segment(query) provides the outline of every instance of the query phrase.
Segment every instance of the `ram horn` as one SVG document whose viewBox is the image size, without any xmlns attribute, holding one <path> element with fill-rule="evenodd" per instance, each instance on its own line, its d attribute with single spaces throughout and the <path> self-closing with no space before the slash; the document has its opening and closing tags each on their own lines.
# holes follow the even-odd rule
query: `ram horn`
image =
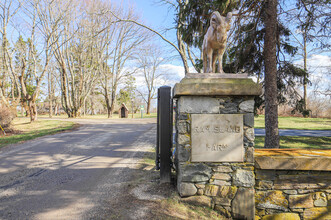
<svg viewBox="0 0 331 220">
<path fill-rule="evenodd" d="M 229 22 L 230 22 L 232 17 L 232 13 L 230 12 L 228 12 L 226 17 L 226 21 Z"/>
<path fill-rule="evenodd" d="M 218 11 L 214 11 L 212 14 L 211 18 L 213 18 L 213 16 L 216 16 L 217 19 L 219 23 L 220 23 L 222 19 L 221 20 L 221 16 L 219 12 Z"/>
</svg>

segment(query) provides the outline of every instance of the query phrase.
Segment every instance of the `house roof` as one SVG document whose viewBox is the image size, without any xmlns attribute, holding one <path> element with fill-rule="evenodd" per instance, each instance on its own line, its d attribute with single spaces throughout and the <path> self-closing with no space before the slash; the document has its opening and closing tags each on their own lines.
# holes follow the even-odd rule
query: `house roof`
<svg viewBox="0 0 331 220">
<path fill-rule="evenodd" d="M 123 106 L 128 112 L 129 110 L 125 104 L 123 103 L 122 103 L 119 109 L 122 109 Z"/>
</svg>

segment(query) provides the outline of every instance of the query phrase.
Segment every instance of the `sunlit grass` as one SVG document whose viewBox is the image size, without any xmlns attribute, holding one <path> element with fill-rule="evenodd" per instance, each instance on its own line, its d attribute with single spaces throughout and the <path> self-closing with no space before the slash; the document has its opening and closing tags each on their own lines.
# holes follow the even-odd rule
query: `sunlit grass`
<svg viewBox="0 0 331 220">
<path fill-rule="evenodd" d="M 102 114 L 90 115 L 86 114 L 85 116 L 83 115 L 82 115 L 76 118 L 81 119 L 108 119 L 108 115 L 106 114 Z M 155 118 L 157 117 L 157 113 L 151 113 L 148 115 L 145 113 L 144 112 L 142 117 L 140 113 L 137 113 L 133 114 L 133 116 L 134 119 L 140 118 Z M 65 114 L 60 114 L 62 115 L 52 116 L 52 118 L 57 119 L 66 119 L 69 117 Z M 118 119 L 119 117 L 119 115 L 114 113 L 110 119 Z M 49 116 L 47 115 L 42 115 L 38 117 L 41 118 L 49 118 Z M 129 114 L 128 117 L 129 119 L 132 118 L 132 114 Z"/>
<path fill-rule="evenodd" d="M 291 148 L 310 149 L 331 149 L 331 137 L 308 137 L 288 136 L 281 136 L 280 139 L 280 148 Z M 264 143 L 265 137 L 260 136 L 256 136 L 258 137 L 255 137 L 255 147 L 258 148 L 264 148 Z"/>
<path fill-rule="evenodd" d="M 39 137 L 71 129 L 75 126 L 75 123 L 67 121 L 51 120 L 38 120 L 34 122 L 30 123 L 30 118 L 15 118 L 12 123 L 11 128 L 17 132 L 16 134 L 9 134 L 5 136 L 0 136 L 0 148 L 4 146 L 9 144 L 13 144 L 33 139 Z"/>
<path fill-rule="evenodd" d="M 307 130 L 331 130 L 331 119 L 321 118 L 312 118 L 292 117 L 280 117 L 278 118 L 279 124 L 279 128 L 282 129 L 288 129 Z M 265 121 L 264 115 L 259 115 L 261 116 L 255 117 L 255 128 L 264 128 L 265 126 Z"/>
</svg>

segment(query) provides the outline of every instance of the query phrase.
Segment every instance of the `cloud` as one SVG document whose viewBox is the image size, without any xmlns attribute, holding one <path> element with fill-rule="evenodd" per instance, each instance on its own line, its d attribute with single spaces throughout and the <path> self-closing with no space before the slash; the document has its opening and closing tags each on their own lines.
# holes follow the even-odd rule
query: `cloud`
<svg viewBox="0 0 331 220">
<path fill-rule="evenodd" d="M 161 68 L 167 72 L 169 73 L 167 75 L 166 73 L 167 80 L 168 78 L 169 86 L 173 87 L 175 83 L 179 83 L 185 76 L 185 71 L 183 66 L 179 65 L 168 64 L 165 64 L 161 65 Z M 196 73 L 196 71 L 194 67 L 189 67 L 189 72 L 192 73 Z"/>
<path fill-rule="evenodd" d="M 327 55 L 313 54 L 307 60 L 307 67 L 310 75 L 309 78 L 312 83 L 312 85 L 308 87 L 309 92 L 313 92 L 313 90 L 327 91 L 330 87 L 331 83 L 331 57 Z M 302 59 L 294 63 L 304 68 L 303 67 L 303 59 Z"/>
<path fill-rule="evenodd" d="M 185 77 L 185 71 L 183 66 L 171 64 L 161 64 L 158 71 L 162 72 L 162 76 L 160 80 L 157 83 L 157 87 L 164 86 L 162 85 L 167 85 L 173 87 L 176 83 L 180 83 L 181 79 Z M 142 70 L 138 70 L 136 74 L 135 75 L 136 81 L 136 85 L 137 87 L 141 87 L 145 86 L 145 83 Z M 196 72 L 194 68 L 192 67 L 191 66 L 190 71 L 191 72 Z"/>
<path fill-rule="evenodd" d="M 161 67 L 163 70 L 169 71 L 168 72 L 172 75 L 168 77 L 170 77 L 178 80 L 183 78 L 185 75 L 184 67 L 183 66 L 179 66 L 171 64 L 165 64 L 161 65 Z"/>
<path fill-rule="evenodd" d="M 185 71 L 183 66 L 179 65 L 175 65 L 170 63 L 161 64 L 157 72 L 157 74 L 162 73 L 162 75 L 159 80 L 156 81 L 156 88 L 166 85 L 171 87 L 173 88 L 175 84 L 180 82 L 185 76 Z M 134 70 L 136 70 L 133 76 L 135 77 L 135 87 L 141 91 L 145 91 L 146 89 L 146 85 L 144 77 L 143 70 L 138 68 L 135 66 L 129 66 L 131 67 L 126 67 L 124 68 L 124 72 L 131 72 Z M 192 73 L 196 73 L 194 67 L 190 67 L 189 70 Z M 118 87 L 120 88 L 124 85 L 122 85 Z"/>
<path fill-rule="evenodd" d="M 318 74 L 321 72 L 326 72 L 323 70 L 331 68 L 331 57 L 326 55 L 314 54 L 307 59 L 307 67 L 310 72 Z M 303 67 L 304 62 L 302 58 L 301 60 L 296 61 L 294 64 L 298 65 L 302 67 Z"/>
</svg>

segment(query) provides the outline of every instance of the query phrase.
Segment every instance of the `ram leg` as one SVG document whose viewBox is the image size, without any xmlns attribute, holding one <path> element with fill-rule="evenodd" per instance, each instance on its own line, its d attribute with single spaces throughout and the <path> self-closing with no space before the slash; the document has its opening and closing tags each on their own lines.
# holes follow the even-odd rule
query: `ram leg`
<svg viewBox="0 0 331 220">
<path fill-rule="evenodd" d="M 207 73 L 210 73 L 212 70 L 212 53 L 213 55 L 212 49 L 207 49 L 206 60 L 207 66 L 206 64 L 207 68 L 205 72 Z"/>
<path fill-rule="evenodd" d="M 225 48 L 223 48 L 218 51 L 219 52 L 218 55 L 218 65 L 217 72 L 220 73 L 224 73 L 222 63 L 223 57 L 225 50 Z"/>
</svg>

